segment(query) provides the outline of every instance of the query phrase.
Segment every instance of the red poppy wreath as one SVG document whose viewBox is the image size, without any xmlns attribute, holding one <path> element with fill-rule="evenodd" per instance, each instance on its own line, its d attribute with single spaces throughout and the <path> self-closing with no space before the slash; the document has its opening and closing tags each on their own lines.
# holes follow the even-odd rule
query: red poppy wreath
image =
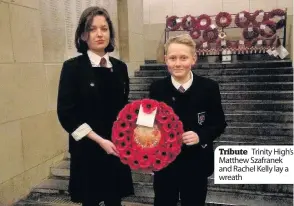
<svg viewBox="0 0 294 206">
<path fill-rule="evenodd" d="M 120 112 L 112 128 L 112 140 L 119 152 L 120 159 L 122 163 L 129 165 L 131 169 L 135 170 L 158 171 L 164 168 L 174 161 L 178 154 L 180 153 L 182 144 L 183 125 L 179 118 L 169 106 L 162 102 L 160 102 L 150 99 L 144 99 L 140 100 L 136 100 L 126 105 Z M 143 126 L 137 123 L 138 117 L 142 115 L 151 115 L 155 115 L 153 127 Z"/>
</svg>

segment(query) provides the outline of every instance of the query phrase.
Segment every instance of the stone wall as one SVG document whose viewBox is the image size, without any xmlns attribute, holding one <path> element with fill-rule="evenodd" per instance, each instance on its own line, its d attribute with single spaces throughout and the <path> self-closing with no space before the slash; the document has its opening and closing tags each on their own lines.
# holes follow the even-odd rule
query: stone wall
<svg viewBox="0 0 294 206">
<path fill-rule="evenodd" d="M 0 132 L 0 205 L 6 206 L 11 204 L 28 193 L 30 189 L 39 183 L 49 175 L 49 170 L 51 165 L 61 160 L 67 150 L 67 143 L 68 139 L 66 134 L 59 124 L 56 113 L 57 92 L 60 72 L 63 61 L 77 54 L 73 44 L 73 38 L 78 18 L 85 7 L 92 5 L 102 5 L 109 11 L 115 26 L 118 31 L 117 1 L 113 0 L 41 0 L 0 0 L 0 7 Z M 118 47 L 112 55 L 119 57 Z"/>
</svg>

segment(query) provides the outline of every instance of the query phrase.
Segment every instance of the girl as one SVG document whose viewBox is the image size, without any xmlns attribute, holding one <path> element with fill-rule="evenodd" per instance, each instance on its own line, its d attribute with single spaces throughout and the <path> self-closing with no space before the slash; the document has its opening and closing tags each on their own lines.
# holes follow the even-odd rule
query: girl
<svg viewBox="0 0 294 206">
<path fill-rule="evenodd" d="M 105 206 L 121 206 L 121 198 L 133 194 L 133 186 L 130 168 L 121 163 L 115 146 L 111 141 L 111 132 L 113 123 L 116 119 L 118 112 L 128 103 L 129 85 L 129 80 L 126 63 L 109 56 L 109 52 L 114 51 L 114 32 L 113 25 L 108 13 L 105 9 L 98 7 L 89 7 L 81 15 L 75 35 L 75 44 L 78 52 L 83 54 L 79 56 L 65 61 L 62 68 L 59 85 L 57 110 L 59 120 L 62 126 L 69 134 L 69 151 L 71 155 L 70 170 L 69 191 L 72 202 L 80 202 L 85 206 L 93 206 L 104 200 Z"/>
</svg>

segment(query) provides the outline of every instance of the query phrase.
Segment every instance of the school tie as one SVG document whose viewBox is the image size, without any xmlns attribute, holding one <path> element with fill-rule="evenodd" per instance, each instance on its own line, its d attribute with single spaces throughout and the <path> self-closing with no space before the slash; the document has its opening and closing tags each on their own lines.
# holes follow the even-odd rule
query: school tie
<svg viewBox="0 0 294 206">
<path fill-rule="evenodd" d="M 100 61 L 100 67 L 106 67 L 106 60 L 103 56 Z"/>
<path fill-rule="evenodd" d="M 179 92 L 184 93 L 185 91 L 186 90 L 182 87 L 184 86 L 180 86 L 178 89 Z"/>
</svg>

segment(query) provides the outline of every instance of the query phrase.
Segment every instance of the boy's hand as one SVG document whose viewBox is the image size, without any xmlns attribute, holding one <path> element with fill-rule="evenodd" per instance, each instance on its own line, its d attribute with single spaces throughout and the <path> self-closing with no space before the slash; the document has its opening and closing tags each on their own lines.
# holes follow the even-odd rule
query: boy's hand
<svg viewBox="0 0 294 206">
<path fill-rule="evenodd" d="M 183 135 L 182 136 L 184 144 L 188 145 L 188 146 L 196 144 L 200 143 L 199 142 L 199 137 L 196 133 L 192 131 L 190 131 L 183 133 Z"/>
</svg>

